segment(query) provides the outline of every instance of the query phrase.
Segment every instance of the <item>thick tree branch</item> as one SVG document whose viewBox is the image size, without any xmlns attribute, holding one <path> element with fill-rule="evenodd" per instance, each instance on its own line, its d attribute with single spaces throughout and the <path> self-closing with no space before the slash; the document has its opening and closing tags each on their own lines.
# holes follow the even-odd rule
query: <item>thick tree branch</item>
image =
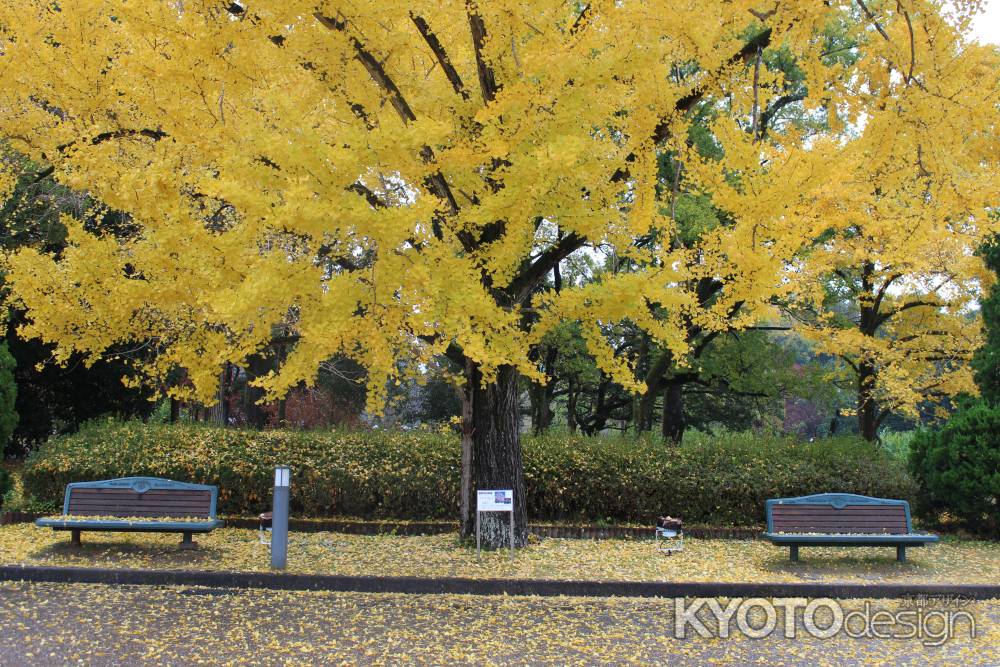
<svg viewBox="0 0 1000 667">
<path fill-rule="evenodd" d="M 158 129 L 153 129 L 146 128 L 142 129 L 122 129 L 100 133 L 91 138 L 90 145 L 97 145 L 111 140 L 128 138 L 143 137 L 158 141 L 168 136 L 166 132 Z M 77 143 L 75 141 L 57 146 L 57 151 L 62 152 Z"/>
<path fill-rule="evenodd" d="M 354 192 L 363 196 L 372 207 L 378 209 L 387 208 L 388 204 L 375 193 L 360 182 L 356 182 L 347 187 L 347 190 Z"/>
<path fill-rule="evenodd" d="M 900 305 L 883 313 L 876 314 L 876 320 L 879 326 L 895 316 L 907 310 L 918 307 L 940 307 L 942 303 L 935 301 L 914 300 Z"/>
<path fill-rule="evenodd" d="M 574 233 L 570 233 L 560 239 L 553 245 L 542 253 L 529 265 L 517 275 L 507 288 L 507 292 L 513 297 L 515 303 L 523 303 L 530 295 L 533 289 L 545 274 L 550 271 L 573 252 L 583 246 L 587 242 L 585 238 Z"/>
<path fill-rule="evenodd" d="M 328 29 L 340 32 L 346 35 L 355 52 L 355 58 L 365 69 L 374 82 L 387 94 L 390 102 L 405 124 L 416 120 L 416 116 L 399 89 L 395 82 L 386 72 L 382 65 L 364 46 L 356 37 L 347 33 L 345 21 L 325 16 L 317 11 L 314 16 L 320 24 Z"/>
<path fill-rule="evenodd" d="M 385 71 L 382 65 L 364 46 L 356 37 L 348 34 L 346 22 L 325 16 L 318 12 L 313 15 L 320 24 L 328 29 L 345 34 L 355 51 L 355 57 L 365 68 L 375 83 L 386 93 L 404 124 L 417 120 L 415 114 L 394 81 Z M 425 183 L 429 189 L 447 204 L 449 214 L 453 215 L 458 212 L 457 202 L 446 179 L 439 170 L 427 177 Z M 435 162 L 435 156 L 432 148 L 426 145 L 421 148 L 420 154 L 423 161 L 428 164 Z M 436 216 L 432 221 L 432 230 L 435 237 L 439 239 L 444 238 L 440 218 Z M 469 241 L 460 236 L 467 251 L 472 251 Z"/>
<path fill-rule="evenodd" d="M 757 54 L 758 50 L 763 50 L 770 45 L 772 31 L 769 27 L 747 42 L 739 51 L 729 58 L 723 68 L 738 62 L 746 63 Z M 706 92 L 705 84 L 699 84 L 696 88 L 675 103 L 675 113 L 684 113 L 691 110 L 696 104 L 702 100 Z M 669 124 L 673 116 L 662 119 L 655 128 L 653 134 L 653 140 L 655 144 L 663 143 L 670 135 Z"/>
<path fill-rule="evenodd" d="M 677 100 L 674 106 L 674 113 L 661 119 L 654 129 L 652 139 L 654 144 L 659 144 L 667 140 L 670 135 L 670 123 L 675 115 L 688 112 L 699 102 L 703 99 L 706 92 L 705 84 L 698 84 L 691 92 Z M 772 29 L 768 28 L 746 43 L 741 49 L 728 59 L 723 68 L 738 62 L 748 62 L 761 49 L 768 48 L 771 39 Z M 611 182 L 622 182 L 627 180 L 630 176 L 628 168 L 619 168 L 611 176 Z M 626 156 L 626 161 L 631 163 L 635 159 L 634 155 Z"/>
<path fill-rule="evenodd" d="M 499 89 L 492 67 L 486 62 L 483 51 L 487 34 L 484 21 L 478 13 L 477 3 L 473 0 L 467 0 L 466 7 L 472 35 L 478 75 L 483 101 L 487 105 L 494 100 Z"/>
<path fill-rule="evenodd" d="M 891 41 L 889 36 L 883 28 L 872 11 L 867 6 L 863 0 L 857 0 L 859 6 L 883 38 L 887 41 Z"/>
<path fill-rule="evenodd" d="M 411 12 L 409 16 L 430 48 L 456 93 L 466 100 L 469 99 L 469 93 L 465 88 L 461 78 L 437 37 L 431 30 L 425 19 Z"/>
<path fill-rule="evenodd" d="M 756 137 L 763 140 L 766 136 L 771 123 L 776 115 L 785 107 L 795 102 L 805 100 L 805 95 L 800 93 L 779 96 L 761 115 L 758 129 Z"/>
<path fill-rule="evenodd" d="M 915 38 L 913 26 L 909 12 L 903 7 L 901 2 L 897 1 L 897 8 L 903 15 L 908 29 L 910 53 L 910 62 L 908 71 L 906 75 L 906 82 L 908 86 L 913 80 L 913 74 L 915 66 Z"/>
<path fill-rule="evenodd" d="M 900 273 L 889 276 L 880 287 L 875 297 L 872 307 L 875 312 L 879 311 L 883 300 L 890 285 L 904 275 Z"/>
</svg>

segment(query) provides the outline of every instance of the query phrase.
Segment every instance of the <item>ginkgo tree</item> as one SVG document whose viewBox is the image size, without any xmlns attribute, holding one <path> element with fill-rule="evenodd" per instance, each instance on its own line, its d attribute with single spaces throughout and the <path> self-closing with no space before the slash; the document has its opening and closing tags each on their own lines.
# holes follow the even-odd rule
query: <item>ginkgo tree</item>
<svg viewBox="0 0 1000 667">
<path fill-rule="evenodd" d="M 857 398 L 855 410 L 861 436 L 874 441 L 884 419 L 893 412 L 916 418 L 920 404 L 935 403 L 964 392 L 976 393 L 969 361 L 981 341 L 981 320 L 976 316 L 977 304 L 994 280 L 976 250 L 997 231 L 996 219 L 988 213 L 1000 195 L 1000 140 L 995 116 L 1000 108 L 1000 53 L 974 45 L 959 53 L 951 43 L 935 44 L 935 23 L 928 21 L 922 38 L 936 75 L 929 81 L 908 75 L 867 82 L 870 92 L 863 130 L 840 155 L 841 178 L 817 195 L 817 208 L 827 213 L 831 224 L 802 257 L 794 274 L 801 288 L 798 315 L 803 316 L 803 334 L 816 341 L 818 351 L 839 359 L 843 371 L 854 380 Z"/>
<path fill-rule="evenodd" d="M 544 381 L 529 350 L 560 322 L 577 321 L 598 366 L 630 390 L 644 389 L 625 359 L 617 358 L 600 333 L 602 324 L 629 321 L 680 360 L 689 352 L 685 332 L 692 321 L 705 330 L 751 323 L 783 287 L 782 269 L 821 228 L 820 216 L 808 216 L 811 189 L 828 179 L 839 145 L 773 127 L 770 141 L 731 146 L 713 168 L 725 184 L 765 169 L 772 185 L 692 248 L 671 247 L 657 176 L 658 153 L 684 150 L 694 107 L 722 101 L 748 119 L 761 112 L 764 90 L 781 91 L 780 71 L 761 86 L 755 55 L 780 46 L 804 73 L 803 110 L 817 112 L 856 104 L 855 71 L 893 66 L 921 82 L 934 77 L 899 31 L 939 12 L 932 2 L 885 5 L 874 21 L 851 2 L 574 2 L 547 0 L 368 2 L 175 0 L 171 2 L 0 0 L 0 134 L 32 159 L 52 165 L 56 178 L 129 215 L 137 232 L 123 239 L 67 218 L 70 247 L 56 257 L 25 249 L 8 259 L 9 285 L 32 319 L 21 333 L 55 343 L 59 360 L 78 352 L 93 358 L 121 341 L 145 341 L 155 352 L 140 370 L 160 382 L 182 368 L 197 399 L 213 401 L 221 366 L 260 354 L 276 334 L 292 344 L 277 370 L 258 381 L 271 398 L 315 379 L 320 362 L 337 355 L 350 358 L 367 368 L 368 399 L 377 408 L 390 381 L 444 353 L 465 367 L 468 396 L 463 444 L 463 525 L 469 526 L 471 488 L 514 488 L 517 543 L 527 536 L 519 434 L 518 375 Z M 636 259 L 642 269 L 539 294 L 536 288 L 562 260 L 590 245 Z M 824 58 L 824 27 L 845 19 L 859 47 L 853 63 Z M 707 306 L 677 285 L 720 270 L 735 287 Z M 505 521 L 484 519 L 484 543 L 497 546 L 506 540 Z M 954 41 L 958 28 L 939 21 L 939 39 Z M 876 40 L 876 26 L 894 39 Z"/>
<path fill-rule="evenodd" d="M 841 373 L 853 377 L 857 397 L 856 412 L 861 436 L 873 441 L 883 420 L 893 412 L 916 418 L 918 406 L 975 390 L 968 361 L 979 343 L 980 324 L 975 315 L 977 300 L 993 280 L 976 251 L 996 230 L 996 218 L 988 213 L 1000 194 L 1000 140 L 995 123 L 1000 104 L 1000 56 L 995 49 L 964 41 L 943 16 L 900 3 L 895 21 L 878 6 L 858 3 L 858 18 L 873 27 L 864 44 L 856 34 L 838 32 L 838 46 L 827 54 L 850 53 L 850 76 L 829 84 L 844 94 L 840 102 L 824 106 L 826 117 L 810 120 L 808 112 L 786 128 L 786 136 L 771 138 L 780 144 L 796 133 L 809 138 L 810 150 L 795 156 L 794 174 L 784 173 L 761 148 L 758 133 L 745 131 L 747 114 L 721 115 L 712 129 L 728 156 L 722 163 L 704 159 L 689 150 L 688 178 L 698 182 L 717 208 L 734 213 L 781 208 L 805 230 L 818 231 L 788 266 L 785 292 L 779 296 L 818 352 L 839 359 Z M 782 200 L 805 187 L 808 206 L 792 209 Z M 875 54 L 867 52 L 873 42 L 906 47 Z M 822 183 L 794 178 L 801 173 L 823 173 Z"/>
</svg>

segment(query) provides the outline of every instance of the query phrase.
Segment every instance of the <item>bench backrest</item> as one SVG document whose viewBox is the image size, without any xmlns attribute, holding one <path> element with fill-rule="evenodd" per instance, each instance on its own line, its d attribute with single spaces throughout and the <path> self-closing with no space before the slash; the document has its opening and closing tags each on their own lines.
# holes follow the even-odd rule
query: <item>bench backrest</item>
<svg viewBox="0 0 1000 667">
<path fill-rule="evenodd" d="M 911 532 L 909 504 L 904 500 L 883 499 L 851 494 L 828 493 L 793 498 L 773 499 L 766 502 L 768 532 L 777 533 L 886 534 L 907 534 Z"/>
<path fill-rule="evenodd" d="M 193 484 L 157 478 L 134 477 L 90 482 L 70 483 L 66 489 L 64 503 L 64 514 L 71 515 L 129 517 L 168 517 L 216 519 L 217 486 Z"/>
</svg>

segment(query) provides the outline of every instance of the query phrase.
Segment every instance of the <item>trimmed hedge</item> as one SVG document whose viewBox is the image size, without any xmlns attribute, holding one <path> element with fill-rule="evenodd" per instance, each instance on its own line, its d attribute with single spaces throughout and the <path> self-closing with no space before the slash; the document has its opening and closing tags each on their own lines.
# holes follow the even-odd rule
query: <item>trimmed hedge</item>
<svg viewBox="0 0 1000 667">
<path fill-rule="evenodd" d="M 459 494 L 459 441 L 456 436 L 427 432 L 335 431 L 249 431 L 190 425 L 155 425 L 111 421 L 89 424 L 76 434 L 54 438 L 30 456 L 23 470 L 25 491 L 41 500 L 59 501 L 68 482 L 143 475 L 219 485 L 219 514 L 252 515 L 269 508 L 274 464 L 283 463 L 293 467 L 292 511 L 301 516 L 347 515 L 368 518 L 456 518 Z M 850 439 L 830 439 L 813 443 L 736 434 L 714 438 L 695 438 L 678 448 L 645 440 L 567 436 L 525 437 L 524 458 L 529 514 L 533 519 L 648 522 L 662 514 L 680 515 L 692 523 L 747 525 L 761 523 L 766 498 L 833 491 L 911 499 L 915 488 L 903 466 L 880 453 L 873 445 Z"/>
</svg>

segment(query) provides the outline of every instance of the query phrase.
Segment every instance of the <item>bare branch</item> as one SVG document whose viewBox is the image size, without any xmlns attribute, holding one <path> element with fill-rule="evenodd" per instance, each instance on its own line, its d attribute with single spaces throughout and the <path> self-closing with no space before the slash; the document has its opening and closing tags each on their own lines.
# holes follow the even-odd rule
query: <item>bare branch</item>
<svg viewBox="0 0 1000 667">
<path fill-rule="evenodd" d="M 891 41 L 890 38 L 873 13 L 867 6 L 863 0 L 857 0 L 858 4 L 867 17 L 869 19 L 880 34 L 886 41 Z"/>
<path fill-rule="evenodd" d="M 910 63 L 908 71 L 906 75 L 906 82 L 908 86 L 913 80 L 913 73 L 915 65 L 915 39 L 913 26 L 909 13 L 902 5 L 902 3 L 897 0 L 897 9 L 903 14 L 908 28 L 910 52 Z"/>
<path fill-rule="evenodd" d="M 570 28 L 569 33 L 572 36 L 576 35 L 579 30 L 583 27 L 589 19 L 589 15 L 591 11 L 591 5 L 587 4 L 579 14 Z"/>
</svg>

